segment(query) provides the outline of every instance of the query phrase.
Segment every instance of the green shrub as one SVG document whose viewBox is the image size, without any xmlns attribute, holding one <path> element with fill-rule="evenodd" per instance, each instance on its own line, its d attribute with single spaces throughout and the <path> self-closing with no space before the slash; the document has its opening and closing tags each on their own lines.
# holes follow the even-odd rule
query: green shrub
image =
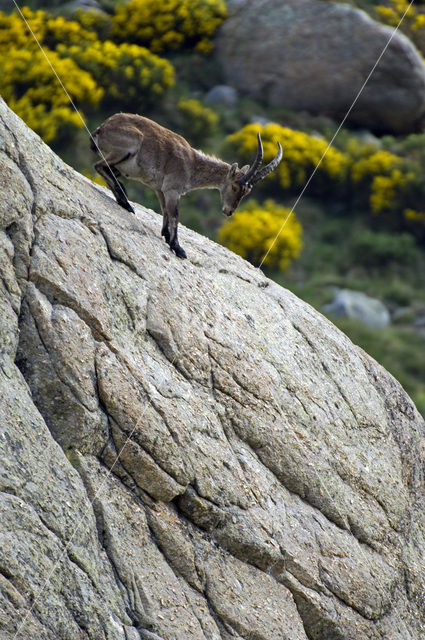
<svg viewBox="0 0 425 640">
<path fill-rule="evenodd" d="M 393 263 L 400 265 L 413 265 L 418 256 L 418 251 L 414 237 L 408 233 L 397 234 L 382 232 L 375 232 L 368 230 L 363 230 L 351 238 L 348 246 L 349 252 L 349 258 L 354 262 L 360 263 L 366 267 L 385 267 Z"/>
</svg>

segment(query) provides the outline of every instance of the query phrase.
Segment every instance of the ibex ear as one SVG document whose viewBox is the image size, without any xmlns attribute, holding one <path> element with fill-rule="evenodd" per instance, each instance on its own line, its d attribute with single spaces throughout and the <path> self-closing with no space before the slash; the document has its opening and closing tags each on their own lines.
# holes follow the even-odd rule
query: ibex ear
<svg viewBox="0 0 425 640">
<path fill-rule="evenodd" d="M 228 178 L 232 178 L 235 176 L 238 169 L 238 165 L 237 163 L 233 163 L 228 173 Z"/>
<path fill-rule="evenodd" d="M 242 167 L 241 170 L 244 173 L 246 173 L 250 167 L 250 165 L 246 165 Z"/>
</svg>

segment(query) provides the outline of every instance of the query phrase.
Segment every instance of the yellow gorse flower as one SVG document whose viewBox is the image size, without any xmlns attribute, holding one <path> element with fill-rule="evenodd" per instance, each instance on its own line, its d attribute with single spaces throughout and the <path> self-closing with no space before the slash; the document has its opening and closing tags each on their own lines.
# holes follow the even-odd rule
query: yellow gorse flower
<svg viewBox="0 0 425 640">
<path fill-rule="evenodd" d="M 374 213 L 402 210 L 412 202 L 417 201 L 417 187 L 414 186 L 418 180 L 417 170 L 408 163 L 403 157 L 379 148 L 373 143 L 365 143 L 353 138 L 348 141 L 344 151 L 333 148 L 325 139 L 273 123 L 262 125 L 253 122 L 227 137 L 227 143 L 241 162 L 249 161 L 255 153 L 257 145 L 257 131 L 261 134 L 264 150 L 264 158 L 266 162 L 272 159 L 276 152 L 276 145 L 279 141 L 283 149 L 283 159 L 277 170 L 268 177 L 265 182 L 278 183 L 284 189 L 300 190 L 316 169 L 314 188 L 316 195 L 337 198 L 348 198 L 350 202 L 366 207 Z"/>
<path fill-rule="evenodd" d="M 227 221 L 223 224 L 218 233 L 218 241 L 231 250 L 256 265 L 260 263 L 266 252 L 270 250 L 264 262 L 268 266 L 275 269 L 285 270 L 294 259 L 298 257 L 302 249 L 302 228 L 294 213 L 291 214 L 290 210 L 277 204 L 270 199 L 261 204 L 251 200 L 244 208 L 238 211 Z M 285 219 L 286 223 L 284 228 L 280 231 Z"/>
<path fill-rule="evenodd" d="M 148 47 L 152 51 L 157 53 L 172 49 L 179 49 L 185 46 L 194 47 L 200 52 L 207 53 L 212 49 L 211 38 L 218 27 L 227 15 L 226 4 L 224 0 L 160 0 L 132 0 L 118 7 L 112 21 L 111 37 L 124 41 L 131 41 Z"/>
<path fill-rule="evenodd" d="M 31 28 L 72 99 L 82 109 L 97 107 L 101 100 L 115 101 L 122 105 L 133 103 L 135 109 L 142 108 L 158 100 L 174 83 L 174 69 L 172 64 L 136 44 L 117 44 L 109 40 L 100 41 L 93 27 L 93 17 L 89 20 L 69 20 L 61 16 L 55 17 L 44 11 L 33 11 L 25 6 L 22 11 Z M 0 12 L 0 91 L 11 108 L 48 142 L 56 138 L 63 127 L 83 127 L 81 117 L 76 113 L 47 61 L 21 17 L 15 13 L 8 15 Z"/>
<path fill-rule="evenodd" d="M 425 211 L 421 212 L 416 210 L 410 209 L 406 209 L 402 212 L 404 216 L 407 220 L 415 222 L 420 222 L 421 224 L 425 224 Z"/>
<path fill-rule="evenodd" d="M 109 40 L 103 41 L 97 40 L 92 43 L 81 46 L 76 44 L 69 47 L 61 45 L 57 49 L 63 56 L 67 55 L 83 69 L 91 73 L 105 90 L 105 98 L 119 100 L 122 105 L 133 104 L 134 108 L 142 108 L 164 94 L 166 90 L 174 84 L 174 68 L 169 62 L 152 53 L 147 49 L 134 44 L 123 43 L 117 44 Z"/>
<path fill-rule="evenodd" d="M 389 176 L 379 175 L 374 176 L 372 182 L 370 200 L 371 211 L 377 213 L 390 208 L 396 196 L 397 188 L 403 185 L 404 177 L 401 171 L 397 169 L 394 169 Z"/>
<path fill-rule="evenodd" d="M 384 150 L 379 150 L 371 154 L 354 162 L 351 168 L 351 176 L 354 182 L 359 182 L 364 179 L 371 179 L 378 174 L 386 174 L 401 163 L 401 159 L 396 155 Z"/>
<path fill-rule="evenodd" d="M 263 143 L 265 161 L 270 161 L 276 153 L 276 145 L 279 141 L 284 151 L 283 159 L 277 171 L 267 179 L 272 180 L 278 178 L 283 188 L 295 187 L 303 185 L 313 169 L 320 163 L 318 171 L 328 176 L 335 181 L 343 181 L 346 175 L 348 166 L 348 160 L 344 153 L 332 147 L 327 150 L 328 144 L 326 140 L 312 135 L 273 123 L 262 125 L 253 122 L 228 137 L 227 141 L 240 157 L 247 159 L 254 155 L 257 145 L 257 132 L 260 132 Z"/>
<path fill-rule="evenodd" d="M 375 7 L 377 14 L 381 21 L 393 27 L 399 26 L 402 31 L 409 37 L 410 37 L 422 54 L 425 54 L 425 15 L 416 8 L 414 4 L 410 6 L 408 0 L 389 0 L 389 6 L 385 5 L 379 5 Z M 404 15 L 403 22 L 400 21 Z"/>
<path fill-rule="evenodd" d="M 9 48 L 7 56 L 0 56 L 0 92 L 9 105 L 27 124 L 41 135 L 45 141 L 51 141 L 56 137 L 60 128 L 64 126 L 82 127 L 83 123 L 80 117 L 71 107 L 67 97 L 52 71 L 42 52 L 38 49 L 29 50 Z M 98 86 L 90 74 L 80 69 L 73 60 L 61 58 L 56 52 L 48 51 L 49 58 L 60 77 L 67 78 L 67 89 L 72 98 L 82 104 L 98 105 L 103 95 L 103 89 Z"/>
</svg>

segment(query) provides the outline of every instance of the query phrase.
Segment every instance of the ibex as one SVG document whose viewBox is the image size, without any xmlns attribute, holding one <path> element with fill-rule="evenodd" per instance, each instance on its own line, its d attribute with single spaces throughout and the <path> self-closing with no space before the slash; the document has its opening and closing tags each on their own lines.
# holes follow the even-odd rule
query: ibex
<svg viewBox="0 0 425 640">
<path fill-rule="evenodd" d="M 194 149 L 189 144 L 183 137 L 161 126 L 150 119 L 134 114 L 118 113 L 109 118 L 91 134 L 91 149 L 101 155 L 102 159 L 94 165 L 95 170 L 104 178 L 114 194 L 118 203 L 127 210 L 135 213 L 128 200 L 125 188 L 118 179 L 121 176 L 139 181 L 155 191 L 159 200 L 163 216 L 163 224 L 161 234 L 178 257 L 187 258 L 184 249 L 179 245 L 177 232 L 178 222 L 178 209 L 180 197 L 191 190 L 202 188 L 217 188 L 220 192 L 223 213 L 228 216 L 232 215 L 242 199 L 249 193 L 254 185 L 264 178 L 278 166 L 282 158 L 282 150 L 278 142 L 278 153 L 272 161 L 262 168 L 263 150 L 259 132 L 256 156 L 251 166 L 247 165 L 240 169 L 236 162 L 232 165 Z"/>
</svg>

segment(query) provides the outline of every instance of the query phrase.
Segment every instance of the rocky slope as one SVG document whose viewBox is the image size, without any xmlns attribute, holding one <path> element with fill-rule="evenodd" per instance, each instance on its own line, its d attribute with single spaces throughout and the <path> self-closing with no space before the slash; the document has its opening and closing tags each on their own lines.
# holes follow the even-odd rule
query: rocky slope
<svg viewBox="0 0 425 640">
<path fill-rule="evenodd" d="M 65 166 L 1 101 L 0 106 L 0 229 L 1 346 L 0 351 L 0 638 L 48 640 L 192 640 L 421 639 L 425 633 L 424 598 L 425 571 L 424 422 L 397 382 L 318 313 L 236 256 L 184 228 L 180 237 L 190 259 L 179 261 L 160 239 L 160 218 L 137 205 L 136 217 L 121 209 L 106 192 Z"/>
<path fill-rule="evenodd" d="M 392 29 L 372 20 L 365 12 L 343 4 L 319 0 L 245 0 L 232 3 L 232 15 L 221 26 L 217 40 L 217 56 L 221 62 L 226 81 L 236 87 L 240 92 L 277 107 L 308 111 L 328 115 L 339 120 L 345 116 L 360 92 L 359 97 L 349 115 L 348 121 L 379 131 L 410 132 L 423 122 L 425 111 L 425 69 L 423 61 L 411 42 L 399 32 L 394 35 Z M 379 62 L 364 89 L 361 88 L 380 57 Z"/>
</svg>

